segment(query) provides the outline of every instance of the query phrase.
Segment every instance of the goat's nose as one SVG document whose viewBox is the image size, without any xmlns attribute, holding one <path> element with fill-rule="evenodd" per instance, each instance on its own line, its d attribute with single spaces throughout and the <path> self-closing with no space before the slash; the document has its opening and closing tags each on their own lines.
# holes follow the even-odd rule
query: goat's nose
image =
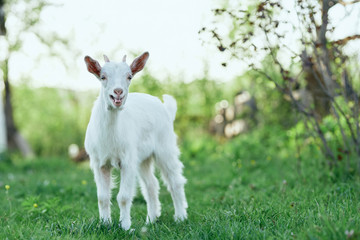
<svg viewBox="0 0 360 240">
<path fill-rule="evenodd" d="M 114 93 L 117 95 L 121 95 L 123 92 L 124 91 L 120 88 L 118 88 L 114 90 Z"/>
</svg>

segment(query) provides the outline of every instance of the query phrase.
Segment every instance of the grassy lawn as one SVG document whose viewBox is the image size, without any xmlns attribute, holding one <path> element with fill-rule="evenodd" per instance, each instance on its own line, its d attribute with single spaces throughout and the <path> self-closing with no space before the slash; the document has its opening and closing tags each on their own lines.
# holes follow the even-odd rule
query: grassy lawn
<svg viewBox="0 0 360 240">
<path fill-rule="evenodd" d="M 115 198 L 115 188 L 112 209 L 113 224 L 109 227 L 101 225 L 98 220 L 98 214 L 95 184 L 88 163 L 76 164 L 65 158 L 41 158 L 29 161 L 15 158 L 5 160 L 0 163 L 0 239 L 228 239 L 360 239 L 359 202 L 360 190 L 358 177 L 336 177 L 321 162 L 321 155 L 314 151 L 303 152 L 299 161 L 285 136 L 275 136 L 256 132 L 222 144 L 206 137 L 195 140 L 186 140 L 181 143 L 182 159 L 185 165 L 185 175 L 188 179 L 186 190 L 189 205 L 188 220 L 182 223 L 174 223 L 172 202 L 169 194 L 162 184 L 160 199 L 162 206 L 162 215 L 156 224 L 145 225 L 146 205 L 139 191 L 132 207 L 132 223 L 133 233 L 125 232 L 118 227 L 119 210 Z M 6 190 L 6 184 L 11 187 Z"/>
</svg>

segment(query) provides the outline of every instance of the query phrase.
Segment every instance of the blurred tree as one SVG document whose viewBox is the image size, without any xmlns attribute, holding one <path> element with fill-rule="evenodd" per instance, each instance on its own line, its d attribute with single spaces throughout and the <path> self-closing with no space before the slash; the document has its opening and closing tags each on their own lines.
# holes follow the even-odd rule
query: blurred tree
<svg viewBox="0 0 360 240">
<path fill-rule="evenodd" d="M 0 92 L 0 153 L 6 150 L 7 149 L 6 130 L 5 117 L 5 113 L 3 107 L 3 95 L 1 90 Z M 6 34 L 4 13 L 3 9 L 4 1 L 2 0 L 0 0 L 0 36 L 4 36 Z"/>
<path fill-rule="evenodd" d="M 33 151 L 27 141 L 21 135 L 16 125 L 16 121 L 14 119 L 13 108 L 11 99 L 12 95 L 11 86 L 9 80 L 9 76 L 10 60 L 14 53 L 21 51 L 24 43 L 29 37 L 35 37 L 43 46 L 47 47 L 51 55 L 58 55 L 52 47 L 56 42 L 65 45 L 69 44 L 66 40 L 62 39 L 55 33 L 49 33 L 43 34 L 40 25 L 41 12 L 46 8 L 54 5 L 44 0 L 28 0 L 24 1 L 16 0 L 0 0 L 1 7 L 0 16 L 0 32 L 4 35 L 0 38 L 1 54 L 0 71 L 1 69 L 5 90 L 5 98 L 4 105 L 6 122 L 7 142 L 10 150 L 19 150 L 24 156 L 28 157 L 33 155 Z M 11 21 L 11 25 L 7 23 Z"/>
<path fill-rule="evenodd" d="M 4 0 L 0 0 L 0 36 L 4 36 L 6 34 L 5 21 L 5 15 L 3 7 L 4 7 Z"/>
<path fill-rule="evenodd" d="M 3 107 L 2 95 L 2 91 L 0 91 L 0 153 L 6 151 L 7 147 L 6 129 L 5 117 L 5 113 Z"/>
<path fill-rule="evenodd" d="M 339 153 L 349 156 L 354 153 L 357 157 L 358 169 L 360 173 L 360 138 L 359 115 L 360 109 L 359 98 L 358 71 L 351 76 L 351 68 L 358 68 L 358 59 L 344 53 L 344 46 L 352 40 L 360 38 L 358 33 L 335 41 L 333 32 L 337 28 L 332 23 L 328 12 L 336 5 L 346 6 L 359 3 L 360 1 L 322 0 L 293 0 L 293 6 L 286 9 L 284 5 L 289 5 L 289 1 L 259 0 L 259 1 L 243 3 L 236 2 L 237 6 L 232 6 L 230 1 L 225 1 L 224 8 L 214 9 L 214 15 L 218 18 L 230 20 L 229 28 L 224 31 L 224 26 L 205 27 L 199 32 L 210 34 L 219 51 L 229 54 L 229 58 L 242 59 L 254 70 L 273 83 L 280 92 L 291 101 L 293 105 L 305 118 L 321 142 L 325 154 L 329 160 L 329 166 L 336 166 Z M 331 114 L 338 123 L 339 131 L 338 147 L 331 148 L 322 126 L 323 119 Z M 259 63 L 264 56 L 270 56 L 273 66 L 279 73 L 281 78 L 274 78 Z M 311 97 L 310 103 L 306 105 L 305 97 L 294 90 L 300 88 L 305 89 Z M 223 66 L 227 65 L 226 61 Z"/>
</svg>

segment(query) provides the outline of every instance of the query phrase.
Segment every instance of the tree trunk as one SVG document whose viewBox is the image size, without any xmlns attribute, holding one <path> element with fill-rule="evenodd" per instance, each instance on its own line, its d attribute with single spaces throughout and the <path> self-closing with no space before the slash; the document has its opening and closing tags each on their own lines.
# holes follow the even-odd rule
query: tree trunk
<svg viewBox="0 0 360 240">
<path fill-rule="evenodd" d="M 0 91 L 0 153 L 6 151 L 7 147 L 7 139 L 6 130 L 5 115 L 3 105 L 3 95 L 1 89 Z"/>
<path fill-rule="evenodd" d="M 303 51 L 302 56 L 302 61 L 306 84 L 306 88 L 310 93 L 312 97 L 314 106 L 314 111 L 318 120 L 320 120 L 324 117 L 330 114 L 331 104 L 331 100 L 328 94 L 331 94 L 327 90 L 326 85 L 324 81 L 323 76 L 317 68 L 314 62 L 312 57 L 309 57 L 305 51 Z"/>
<path fill-rule="evenodd" d="M 19 150 L 25 158 L 26 157 L 31 157 L 34 155 L 33 154 L 32 150 L 27 142 L 21 135 L 18 131 L 14 121 L 13 114 L 13 109 L 11 101 L 11 90 L 8 77 L 8 60 L 10 59 L 6 59 L 4 62 L 3 74 L 4 78 L 5 92 L 5 114 L 6 126 L 7 140 L 7 144 L 9 148 L 9 150 Z"/>
<path fill-rule="evenodd" d="M 5 19 L 5 13 L 3 9 L 4 1 L 5 0 L 0 0 L 0 36 L 2 35 L 6 35 Z"/>
<path fill-rule="evenodd" d="M 326 37 L 328 22 L 328 12 L 331 7 L 330 0 L 321 0 L 322 10 L 322 22 L 320 26 L 316 26 L 317 30 L 317 38 L 315 42 L 314 51 L 311 57 L 306 54 L 308 53 L 304 50 L 302 54 L 302 58 L 303 68 L 305 75 L 305 79 L 307 83 L 306 89 L 311 93 L 313 99 L 314 105 L 314 109 L 317 119 L 320 120 L 324 117 L 330 114 L 331 104 L 331 98 L 334 97 L 335 87 L 335 83 L 333 79 L 332 80 L 333 74 L 330 65 L 332 58 L 327 47 L 328 41 Z"/>
<path fill-rule="evenodd" d="M 5 114 L 3 104 L 3 93 L 1 89 L 0 90 L 0 153 L 6 151 L 7 149 L 7 135 L 6 131 Z M 2 36 L 6 34 L 5 21 L 5 15 L 3 9 L 4 1 L 2 0 L 0 0 L 0 36 Z"/>
</svg>

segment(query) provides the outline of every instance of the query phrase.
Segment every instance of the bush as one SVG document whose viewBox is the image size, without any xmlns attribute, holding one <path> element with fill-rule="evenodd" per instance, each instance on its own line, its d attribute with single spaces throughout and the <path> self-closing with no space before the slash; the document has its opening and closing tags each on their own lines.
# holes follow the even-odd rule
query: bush
<svg viewBox="0 0 360 240">
<path fill-rule="evenodd" d="M 89 94 L 85 94 L 57 89 L 46 88 L 32 89 L 23 85 L 14 88 L 13 98 L 14 116 L 16 123 L 24 137 L 28 140 L 36 155 L 67 155 L 67 149 L 70 144 L 74 143 L 82 146 L 88 119 L 90 115 L 92 101 Z"/>
</svg>

